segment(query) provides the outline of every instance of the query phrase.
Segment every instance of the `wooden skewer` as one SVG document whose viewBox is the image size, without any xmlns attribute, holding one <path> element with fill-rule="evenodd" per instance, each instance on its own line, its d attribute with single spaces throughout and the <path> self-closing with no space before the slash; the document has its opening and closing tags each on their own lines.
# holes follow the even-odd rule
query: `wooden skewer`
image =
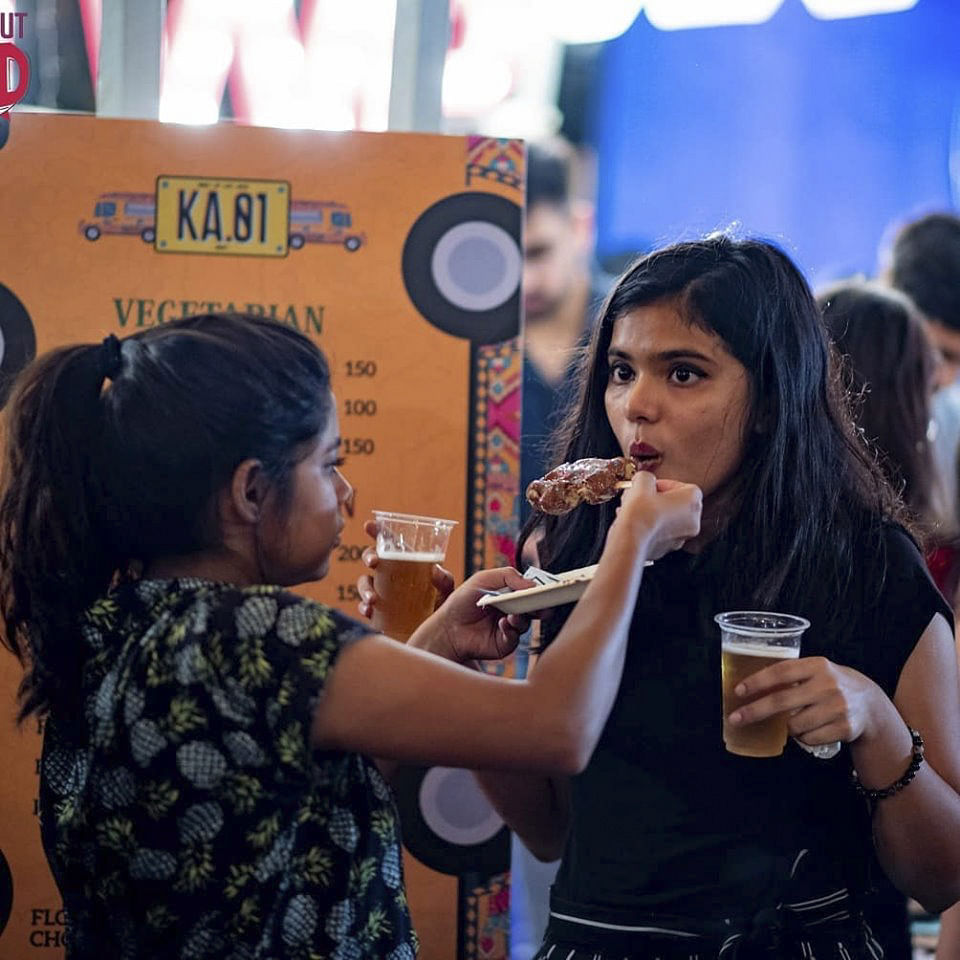
<svg viewBox="0 0 960 960">
<path fill-rule="evenodd" d="M 619 481 L 614 485 L 616 490 L 623 490 L 629 489 L 633 484 L 629 481 Z"/>
</svg>

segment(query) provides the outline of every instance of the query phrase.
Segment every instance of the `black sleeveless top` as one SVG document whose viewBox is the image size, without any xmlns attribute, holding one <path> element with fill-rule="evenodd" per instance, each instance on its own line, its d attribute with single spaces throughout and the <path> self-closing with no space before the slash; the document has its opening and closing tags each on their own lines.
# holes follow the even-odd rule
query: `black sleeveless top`
<svg viewBox="0 0 960 960">
<path fill-rule="evenodd" d="M 623 680 L 614 708 L 588 769 L 572 780 L 573 810 L 567 845 L 554 890 L 565 902 L 631 914 L 652 913 L 715 918 L 746 916 L 784 900 L 798 902 L 845 888 L 865 890 L 875 870 L 867 809 L 850 785 L 851 762 L 846 748 L 832 760 L 816 760 L 791 740 L 781 757 L 758 759 L 727 754 L 721 736 L 720 634 L 713 620 L 723 574 L 723 559 L 709 549 L 697 558 L 679 551 L 663 558 L 645 572 L 635 613 Z M 883 547 L 855 570 L 845 600 L 859 610 L 856 629 L 839 643 L 823 626 L 839 599 L 812 583 L 807 609 L 783 611 L 807 616 L 813 624 L 804 636 L 801 656 L 822 655 L 868 675 L 892 698 L 902 668 L 931 618 L 939 611 L 952 625 L 952 612 L 930 578 L 917 548 L 900 527 L 886 526 L 882 534 Z"/>
</svg>

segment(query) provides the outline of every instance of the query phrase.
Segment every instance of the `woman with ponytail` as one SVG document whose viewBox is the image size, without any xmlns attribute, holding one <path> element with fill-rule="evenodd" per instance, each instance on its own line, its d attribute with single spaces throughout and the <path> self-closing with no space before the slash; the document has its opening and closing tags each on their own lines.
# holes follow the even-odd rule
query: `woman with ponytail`
<svg viewBox="0 0 960 960">
<path fill-rule="evenodd" d="M 19 717 L 46 717 L 41 775 L 41 824 L 44 846 L 67 910 L 67 958 L 232 958 L 413 958 L 416 947 L 403 888 L 399 839 L 392 796 L 371 756 L 417 763 L 574 773 L 585 767 L 613 704 L 644 561 L 674 548 L 699 531 L 699 489 L 643 475 L 624 494 L 595 578 L 528 683 L 499 679 L 456 662 L 501 656 L 517 642 L 520 619 L 487 617 L 475 605 L 481 590 L 527 585 L 512 568 L 482 572 L 468 579 L 404 646 L 286 588 L 323 578 L 354 497 L 338 459 L 339 429 L 326 359 L 308 339 L 278 323 L 254 317 L 205 315 L 181 320 L 125 339 L 61 348 L 39 359 L 20 376 L 7 411 L 5 473 L 0 499 L 0 603 L 6 644 L 24 665 Z"/>
</svg>

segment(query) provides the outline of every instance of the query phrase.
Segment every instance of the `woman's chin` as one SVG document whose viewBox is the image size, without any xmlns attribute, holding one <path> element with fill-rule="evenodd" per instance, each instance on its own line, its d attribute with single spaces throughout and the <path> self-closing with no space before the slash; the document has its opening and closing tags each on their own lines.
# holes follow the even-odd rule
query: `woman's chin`
<svg viewBox="0 0 960 960">
<path fill-rule="evenodd" d="M 292 572 L 281 580 L 279 579 L 275 581 L 276 585 L 286 588 L 294 587 L 312 583 L 319 581 L 326 577 L 329 572 L 330 564 L 329 557 L 318 566 L 312 569 L 303 569 L 299 571 Z"/>
</svg>

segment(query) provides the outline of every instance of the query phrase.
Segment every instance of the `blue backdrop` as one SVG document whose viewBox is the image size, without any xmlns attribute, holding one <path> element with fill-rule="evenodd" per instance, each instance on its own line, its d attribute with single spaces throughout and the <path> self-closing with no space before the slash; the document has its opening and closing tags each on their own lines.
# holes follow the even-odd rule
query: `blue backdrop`
<svg viewBox="0 0 960 960">
<path fill-rule="evenodd" d="M 629 31 L 604 47 L 594 109 L 593 141 L 598 151 L 598 251 L 602 256 L 632 251 L 740 222 L 743 231 L 780 239 L 816 284 L 855 272 L 874 273 L 880 241 L 892 224 L 930 210 L 960 208 L 960 1 L 920 0 L 911 11 L 831 21 L 813 19 L 799 0 L 786 0 L 766 24 L 672 31 L 656 30 L 641 13 Z"/>
</svg>

